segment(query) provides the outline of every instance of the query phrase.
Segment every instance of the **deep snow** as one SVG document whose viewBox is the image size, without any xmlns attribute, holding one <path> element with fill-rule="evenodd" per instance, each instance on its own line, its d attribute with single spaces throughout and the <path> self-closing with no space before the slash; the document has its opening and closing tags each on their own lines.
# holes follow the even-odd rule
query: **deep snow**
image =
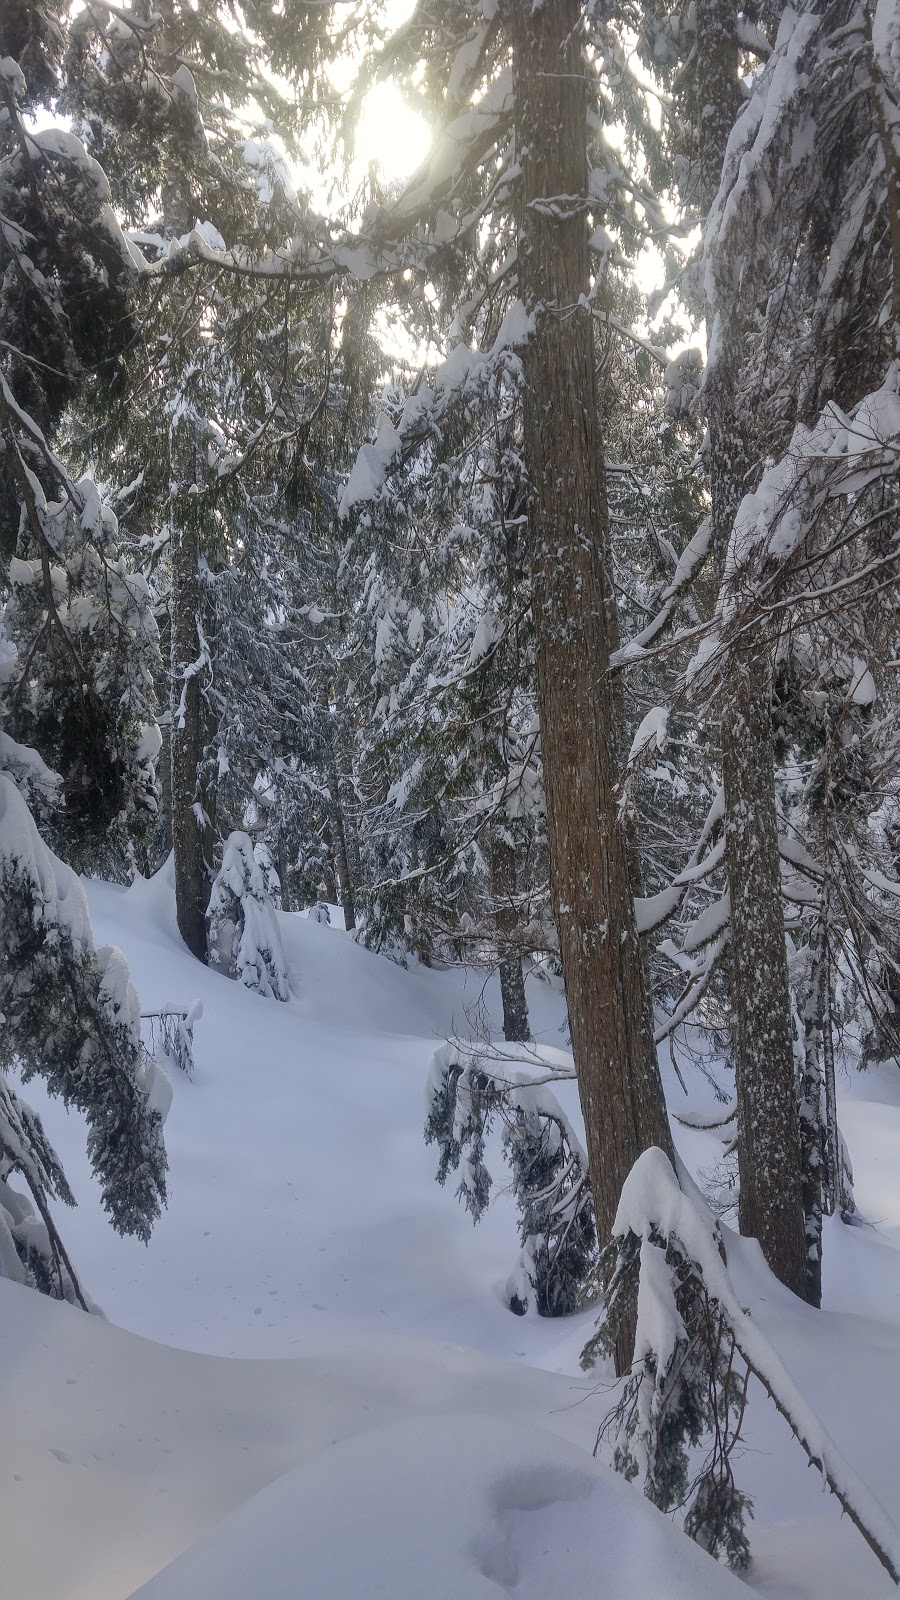
<svg viewBox="0 0 900 1600">
<path fill-rule="evenodd" d="M 576 1357 L 593 1323 L 589 1315 L 556 1322 L 510 1314 L 501 1293 L 517 1252 L 513 1206 L 502 1191 L 476 1230 L 451 1193 L 434 1185 L 435 1152 L 422 1141 L 425 1073 L 437 1041 L 469 1030 L 483 992 L 483 975 L 403 970 L 305 917 L 280 918 L 296 998 L 281 1006 L 194 964 L 177 939 L 169 881 L 162 875 L 128 889 L 88 885 L 96 938 L 126 950 L 145 1010 L 202 998 L 193 1081 L 176 1074 L 169 1122 L 170 1205 L 148 1248 L 117 1238 L 103 1221 L 87 1171 L 82 1127 L 29 1085 L 81 1203 L 59 1219 L 76 1268 L 114 1326 L 0 1283 L 5 1492 L 0 1498 L 4 1591 L 17 1600 L 123 1600 L 174 1561 L 147 1589 L 148 1600 L 235 1600 L 251 1593 L 263 1600 L 361 1600 L 382 1592 L 402 1600 L 513 1594 L 520 1599 L 737 1594 L 737 1585 L 628 1487 L 592 1463 L 591 1450 L 609 1399 L 602 1380 L 581 1375 Z M 827 1227 L 825 1312 L 811 1313 L 742 1261 L 738 1291 L 851 1462 L 900 1520 L 900 1073 L 888 1068 L 845 1083 L 841 1115 L 869 1228 Z M 758 1389 L 737 1480 L 756 1497 L 751 1585 L 772 1600 L 874 1600 L 895 1590 L 847 1523 Z M 560 1047 L 561 1002 L 544 984 L 528 985 L 539 1037 Z M 693 1171 L 714 1165 L 721 1148 L 716 1134 L 676 1127 L 680 1151 Z M 691 1108 L 707 1108 L 709 1090 L 689 1080 Z M 566 1111 L 578 1117 L 573 1086 L 564 1085 Z"/>
</svg>

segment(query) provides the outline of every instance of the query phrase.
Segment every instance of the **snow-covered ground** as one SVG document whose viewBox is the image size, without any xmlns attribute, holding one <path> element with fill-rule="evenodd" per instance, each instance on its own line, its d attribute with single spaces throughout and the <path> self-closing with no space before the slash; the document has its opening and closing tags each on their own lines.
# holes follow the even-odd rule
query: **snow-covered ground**
<svg viewBox="0 0 900 1600">
<path fill-rule="evenodd" d="M 501 1191 L 478 1229 L 433 1177 L 437 1155 L 422 1142 L 425 1070 L 437 1044 L 499 998 L 481 975 L 404 970 L 358 947 L 341 932 L 295 916 L 280 919 L 297 998 L 284 1005 L 255 996 L 191 961 L 177 938 L 170 887 L 163 874 L 129 889 L 89 885 L 96 937 L 125 949 L 145 1008 L 202 999 L 193 1081 L 176 1074 L 167 1131 L 171 1203 L 148 1248 L 116 1238 L 103 1219 L 87 1172 L 82 1128 L 30 1085 L 81 1203 L 60 1219 L 73 1260 L 110 1324 L 0 1282 L 4 1494 L 0 1496 L 3 1590 L 13 1600 L 124 1600 L 146 1584 L 147 1600 L 369 1600 L 471 1600 L 505 1594 L 531 1600 L 737 1595 L 739 1585 L 590 1454 L 610 1397 L 602 1379 L 581 1374 L 577 1356 L 593 1322 L 589 1315 L 556 1322 L 510 1314 L 502 1290 L 517 1253 L 514 1208 Z M 851 1462 L 900 1521 L 900 1073 L 886 1069 L 844 1084 L 842 1123 L 856 1170 L 858 1203 L 874 1227 L 826 1230 L 826 1310 L 812 1313 L 743 1264 L 739 1292 Z M 774 1600 L 876 1600 L 896 1591 L 757 1388 L 736 1477 L 756 1499 L 751 1587 Z M 539 1038 L 560 1045 L 561 1002 L 537 982 L 529 996 Z M 678 1128 L 681 1153 L 694 1171 L 713 1166 L 721 1148 L 715 1135 Z M 690 1084 L 691 1106 L 704 1107 L 703 1080 Z"/>
</svg>

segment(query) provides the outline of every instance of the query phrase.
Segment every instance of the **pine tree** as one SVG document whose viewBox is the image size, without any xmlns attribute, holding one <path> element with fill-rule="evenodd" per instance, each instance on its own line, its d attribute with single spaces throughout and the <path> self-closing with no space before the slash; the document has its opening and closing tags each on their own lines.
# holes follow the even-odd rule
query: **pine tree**
<svg viewBox="0 0 900 1600">
<path fill-rule="evenodd" d="M 166 1198 L 161 1098 L 154 1072 L 142 1060 L 138 1002 L 121 952 L 95 946 L 83 890 L 75 873 L 47 847 L 35 821 L 78 862 L 119 866 L 127 843 L 153 826 L 157 802 L 154 763 L 158 745 L 154 697 L 157 639 L 147 586 L 125 563 L 110 493 L 88 472 L 72 471 L 66 461 L 68 412 L 92 379 L 114 392 L 131 335 L 135 257 L 111 208 L 107 179 L 75 134 L 52 129 L 33 132 L 27 114 L 57 91 L 65 37 L 61 17 L 48 8 L 10 8 L 2 19 L 4 119 L 0 152 L 0 188 L 6 220 L 0 249 L 3 289 L 0 299 L 0 427 L 4 447 L 0 499 L 3 592 L 0 760 L 0 1007 L 4 1020 L 0 1068 L 46 1079 L 49 1090 L 84 1112 L 89 1125 L 88 1152 L 114 1227 L 146 1240 Z M 3 1078 L 0 1163 L 3 1271 L 53 1294 L 88 1305 L 49 1211 L 49 1200 L 72 1200 L 64 1175 L 37 1118 Z M 24 1180 L 30 1199 L 9 1182 L 15 1173 Z M 10 54 L 20 50 L 29 77 Z"/>
<path fill-rule="evenodd" d="M 525 354 L 524 448 L 534 489 L 529 506 L 529 535 L 535 615 L 538 691 L 550 845 L 551 886 L 600 1237 L 607 1239 L 627 1170 L 641 1147 L 671 1148 L 653 1041 L 646 1036 L 642 967 L 634 916 L 627 842 L 615 816 L 615 755 L 622 739 L 606 674 L 615 638 L 615 604 L 608 567 L 608 530 L 590 321 L 577 313 L 589 287 L 588 237 L 583 208 L 588 189 L 585 132 L 587 109 L 576 5 L 558 0 L 534 13 L 510 10 L 517 103 L 517 131 L 523 171 L 518 254 L 520 294 L 536 328 Z M 617 1357 L 628 1365 L 627 1335 Z"/>
<path fill-rule="evenodd" d="M 154 1068 L 143 1065 L 138 1003 L 123 954 L 114 948 L 94 946 L 86 899 L 78 877 L 45 846 L 24 800 L 10 777 L 0 772 L 0 904 L 4 959 L 0 968 L 0 1009 L 4 1017 L 0 1073 L 16 1065 L 24 1082 L 39 1074 L 52 1092 L 84 1113 L 88 1123 L 88 1152 L 105 1208 L 117 1230 L 146 1240 L 166 1198 L 166 1164 L 160 1111 L 154 1106 Z M 72 1200 L 63 1174 L 37 1120 L 0 1076 L 3 1199 L 0 1208 L 13 1218 L 11 1236 L 25 1281 L 63 1298 L 84 1299 L 49 1215 L 48 1199 Z M 7 1193 L 9 1173 L 22 1172 L 40 1212 L 40 1225 L 30 1222 L 27 1209 Z"/>
<path fill-rule="evenodd" d="M 213 965 L 239 980 L 245 987 L 282 1001 L 289 999 L 290 987 L 273 901 L 267 886 L 263 864 L 257 858 L 251 840 L 246 833 L 233 832 L 225 842 L 221 865 L 212 886 L 208 910 L 210 959 Z"/>
<path fill-rule="evenodd" d="M 596 1227 L 585 1151 L 549 1082 L 574 1076 L 571 1070 L 558 1069 L 535 1052 L 521 1059 L 500 1049 L 447 1045 L 438 1050 L 430 1066 L 427 1094 L 426 1142 L 439 1148 L 438 1182 L 444 1184 L 451 1172 L 461 1172 L 457 1193 L 476 1223 L 481 1219 L 489 1202 L 494 1179 L 486 1163 L 486 1142 L 496 1121 L 502 1124 L 502 1144 L 519 1213 L 521 1255 L 507 1283 L 508 1304 L 518 1314 L 525 1314 L 532 1300 L 539 1315 L 561 1317 L 579 1308 L 597 1265 Z"/>
</svg>

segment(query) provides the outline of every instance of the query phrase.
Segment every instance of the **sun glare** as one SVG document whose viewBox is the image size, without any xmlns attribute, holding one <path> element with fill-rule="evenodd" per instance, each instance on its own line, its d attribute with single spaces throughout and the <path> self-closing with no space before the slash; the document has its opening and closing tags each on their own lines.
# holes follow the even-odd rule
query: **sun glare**
<svg viewBox="0 0 900 1600">
<path fill-rule="evenodd" d="M 375 164 L 383 181 L 390 183 L 401 181 L 412 173 L 426 155 L 430 141 L 430 132 L 424 119 L 409 106 L 396 86 L 385 82 L 372 89 L 364 100 L 356 136 L 356 160 L 363 165 Z"/>
</svg>

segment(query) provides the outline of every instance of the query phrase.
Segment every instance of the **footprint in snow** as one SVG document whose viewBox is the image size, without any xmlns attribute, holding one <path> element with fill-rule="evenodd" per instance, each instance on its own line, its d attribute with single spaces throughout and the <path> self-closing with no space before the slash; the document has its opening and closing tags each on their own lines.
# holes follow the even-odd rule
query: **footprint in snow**
<svg viewBox="0 0 900 1600">
<path fill-rule="evenodd" d="M 508 1474 L 495 1485 L 491 1497 L 496 1521 L 478 1535 L 472 1546 L 472 1554 L 483 1576 L 511 1592 L 519 1581 L 520 1573 L 513 1534 L 517 1513 L 538 1513 L 561 1502 L 588 1498 L 596 1486 L 596 1480 L 576 1470 L 546 1466 L 525 1469 Z"/>
</svg>

